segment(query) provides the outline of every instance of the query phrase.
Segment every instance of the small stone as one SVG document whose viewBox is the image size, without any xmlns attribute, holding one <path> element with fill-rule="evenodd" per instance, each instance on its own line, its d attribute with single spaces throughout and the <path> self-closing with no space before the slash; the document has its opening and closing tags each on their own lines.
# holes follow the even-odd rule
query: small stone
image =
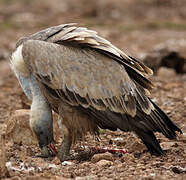
<svg viewBox="0 0 186 180">
<path fill-rule="evenodd" d="M 48 166 L 49 170 L 51 168 L 56 168 L 58 167 L 54 164 L 49 164 Z"/>
<path fill-rule="evenodd" d="M 137 141 L 133 141 L 135 142 L 131 142 L 130 152 L 136 152 L 134 153 L 138 152 L 141 152 L 145 150 L 146 149 L 145 145 Z"/>
<path fill-rule="evenodd" d="M 178 174 L 182 173 L 186 173 L 186 168 L 183 168 L 179 166 L 173 166 L 169 169 L 172 169 L 173 172 Z"/>
<path fill-rule="evenodd" d="M 114 137 L 114 141 L 123 141 L 123 138 L 119 137 L 115 138 Z"/>
<path fill-rule="evenodd" d="M 126 155 L 125 153 L 121 159 L 122 162 L 133 162 L 135 159 L 133 155 L 129 153 L 126 153 Z"/>
<path fill-rule="evenodd" d="M 73 165 L 73 162 L 69 161 L 64 161 L 60 164 L 62 164 L 62 166 L 68 166 L 66 165 L 70 166 Z"/>
<path fill-rule="evenodd" d="M 107 152 L 105 153 L 100 154 L 96 154 L 91 158 L 91 162 L 94 163 L 95 163 L 101 160 L 107 160 L 112 161 L 113 159 L 113 157 L 111 153 Z"/>
<path fill-rule="evenodd" d="M 107 138 L 110 139 L 113 137 L 111 135 L 107 135 Z"/>
<path fill-rule="evenodd" d="M 112 163 L 111 161 L 102 159 L 103 160 L 98 161 L 96 164 L 96 165 L 101 166 L 109 166 L 113 165 L 113 161 Z"/>
<path fill-rule="evenodd" d="M 53 163 L 57 165 L 61 164 L 61 162 L 57 156 L 52 160 L 52 164 Z"/>
<path fill-rule="evenodd" d="M 164 150 L 167 150 L 171 149 L 171 148 L 176 146 L 176 143 L 174 142 L 163 142 L 162 141 L 161 146 Z"/>
<path fill-rule="evenodd" d="M 123 167 L 123 163 L 121 163 L 117 165 L 117 169 L 119 169 Z"/>
</svg>

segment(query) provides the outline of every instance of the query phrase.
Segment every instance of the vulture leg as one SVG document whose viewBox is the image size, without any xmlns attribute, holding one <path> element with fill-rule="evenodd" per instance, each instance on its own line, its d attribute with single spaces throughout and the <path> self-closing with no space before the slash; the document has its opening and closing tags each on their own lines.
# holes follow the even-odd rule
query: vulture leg
<svg viewBox="0 0 186 180">
<path fill-rule="evenodd" d="M 62 126 L 63 130 L 63 140 L 58 152 L 58 155 L 57 155 L 61 162 L 66 160 L 70 160 L 74 159 L 73 155 L 70 154 L 70 150 L 72 143 L 72 137 L 70 133 L 69 134 L 69 130 L 65 127 L 65 125 Z"/>
</svg>

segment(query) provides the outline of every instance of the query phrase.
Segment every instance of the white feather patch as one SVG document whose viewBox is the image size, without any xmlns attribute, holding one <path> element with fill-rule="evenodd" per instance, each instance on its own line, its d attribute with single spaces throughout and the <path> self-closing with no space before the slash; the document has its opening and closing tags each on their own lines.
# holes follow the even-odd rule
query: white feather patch
<svg viewBox="0 0 186 180">
<path fill-rule="evenodd" d="M 17 74 L 17 73 L 23 75 L 21 76 L 27 77 L 29 76 L 29 72 L 23 59 L 22 52 L 23 45 L 20 45 L 13 53 L 11 57 L 11 66 L 14 72 Z"/>
</svg>

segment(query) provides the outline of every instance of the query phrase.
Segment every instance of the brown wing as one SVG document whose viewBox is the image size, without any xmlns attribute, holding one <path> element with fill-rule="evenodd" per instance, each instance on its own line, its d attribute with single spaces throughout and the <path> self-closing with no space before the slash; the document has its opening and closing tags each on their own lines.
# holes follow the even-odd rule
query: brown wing
<svg viewBox="0 0 186 180">
<path fill-rule="evenodd" d="M 111 111 L 130 114 L 131 116 L 135 116 L 136 112 L 136 104 L 138 104 L 145 113 L 149 114 L 153 108 L 153 106 L 145 95 L 145 90 L 142 82 L 138 84 L 137 78 L 133 80 L 131 80 L 127 72 L 132 72 L 136 77 L 140 77 L 146 84 L 145 88 L 151 88 L 152 84 L 145 77 L 145 75 L 152 74 L 151 70 L 141 63 L 130 57 L 125 54 L 106 40 L 100 37 L 93 31 L 87 30 L 86 28 L 76 27 L 72 25 L 63 25 L 51 28 L 50 28 L 24 39 L 22 42 L 24 42 L 22 51 L 24 59 L 27 65 L 27 66 L 40 82 L 45 84 L 54 90 L 61 98 L 65 97 L 68 102 L 73 105 L 78 105 L 80 104 L 85 107 L 91 106 L 99 110 L 102 110 L 108 107 Z"/>
<path fill-rule="evenodd" d="M 108 41 L 102 37 L 98 36 L 96 31 L 88 30 L 87 28 L 81 27 L 75 27 L 76 23 L 72 23 L 70 24 L 64 24 L 46 29 L 36 33 L 28 37 L 21 38 L 17 43 L 17 46 L 21 44 L 23 42 L 30 39 L 31 40 L 39 40 L 44 41 L 61 44 L 72 44 L 80 46 L 90 47 L 102 51 L 100 52 L 110 56 L 114 59 L 120 61 L 120 63 L 124 64 L 138 72 L 141 75 L 152 75 L 153 73 L 151 69 L 146 66 L 142 63 L 131 57 L 127 55 Z M 153 86 L 154 85 L 149 85 L 149 87 Z M 150 81 L 149 84 L 151 84 Z"/>
</svg>

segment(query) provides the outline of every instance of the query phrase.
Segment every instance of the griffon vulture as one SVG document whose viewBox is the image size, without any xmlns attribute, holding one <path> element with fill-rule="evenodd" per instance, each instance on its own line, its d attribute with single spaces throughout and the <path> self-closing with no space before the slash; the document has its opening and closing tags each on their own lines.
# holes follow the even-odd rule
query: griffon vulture
<svg viewBox="0 0 186 180">
<path fill-rule="evenodd" d="M 176 131 L 182 132 L 169 118 L 148 96 L 149 90 L 154 86 L 147 78 L 148 75 L 152 75 L 152 70 L 134 58 L 127 55 L 102 37 L 98 36 L 96 32 L 83 27 L 76 27 L 76 24 L 62 24 L 41 31 L 27 37 L 22 38 L 16 43 L 16 48 L 11 57 L 11 65 L 26 95 L 32 102 L 30 116 L 30 127 L 36 135 L 42 152 L 45 156 L 49 155 L 49 150 L 53 151 L 53 129 L 52 110 L 58 113 L 62 120 L 64 138 L 58 153 L 58 157 L 63 161 L 69 159 L 69 153 L 71 145 L 79 136 L 83 136 L 88 132 L 95 134 L 98 133 L 99 128 L 113 130 L 119 129 L 125 132 L 132 131 L 139 137 L 149 150 L 151 154 L 162 155 L 165 154 L 153 132 L 160 132 L 165 136 L 170 139 L 176 138 Z"/>
</svg>

